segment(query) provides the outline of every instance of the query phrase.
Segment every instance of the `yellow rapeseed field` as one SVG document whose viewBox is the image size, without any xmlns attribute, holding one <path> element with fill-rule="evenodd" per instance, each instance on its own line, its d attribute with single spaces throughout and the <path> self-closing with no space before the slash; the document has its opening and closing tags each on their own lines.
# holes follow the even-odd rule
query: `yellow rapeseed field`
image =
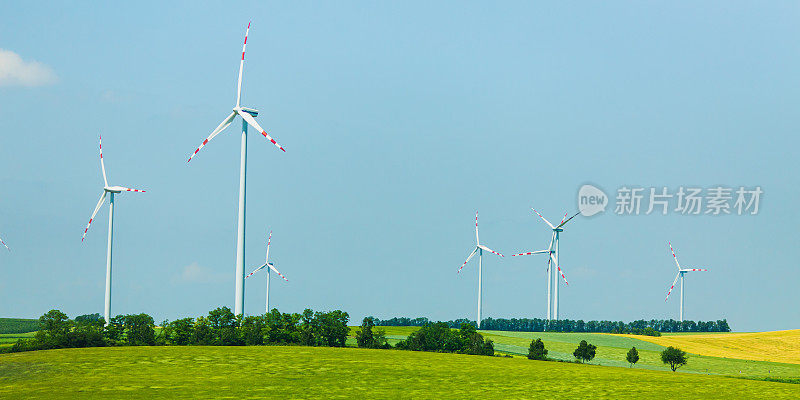
<svg viewBox="0 0 800 400">
<path fill-rule="evenodd" d="M 800 364 L 800 329 L 792 330 L 746 333 L 707 334 L 665 336 L 657 337 L 633 335 L 620 335 L 634 338 L 665 346 L 674 346 L 690 353 L 709 356 L 753 360 Z"/>
</svg>

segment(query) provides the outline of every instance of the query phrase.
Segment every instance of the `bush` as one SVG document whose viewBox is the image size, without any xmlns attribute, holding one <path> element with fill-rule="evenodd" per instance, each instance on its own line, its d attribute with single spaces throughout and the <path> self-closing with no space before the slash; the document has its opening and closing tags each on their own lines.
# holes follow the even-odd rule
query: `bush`
<svg viewBox="0 0 800 400">
<path fill-rule="evenodd" d="M 538 339 L 532 341 L 529 347 L 528 359 L 535 360 L 540 360 L 544 361 L 548 359 L 547 356 L 548 350 L 546 350 L 544 345 L 541 339 L 537 338 Z"/>
</svg>

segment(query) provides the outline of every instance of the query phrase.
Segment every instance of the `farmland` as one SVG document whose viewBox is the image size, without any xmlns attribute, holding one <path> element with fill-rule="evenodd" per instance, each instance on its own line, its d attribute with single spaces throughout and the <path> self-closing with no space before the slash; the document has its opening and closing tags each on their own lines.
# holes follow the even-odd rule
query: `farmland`
<svg viewBox="0 0 800 400">
<path fill-rule="evenodd" d="M 673 335 L 657 337 L 638 337 L 642 340 L 663 346 L 675 346 L 692 353 L 709 356 L 757 361 L 773 361 L 800 364 L 800 330 L 786 330 L 782 331 L 741 333 L 709 334 L 679 335 Z"/>
<path fill-rule="evenodd" d="M 476 398 L 542 397 L 553 398 L 659 398 L 679 385 L 684 396 L 709 398 L 788 398 L 797 394 L 798 385 L 733 379 L 724 377 L 578 364 L 529 361 L 523 358 L 486 357 L 451 354 L 345 348 L 317 348 L 294 346 L 219 347 L 176 346 L 66 349 L 0 355 L 0 397 L 35 398 L 85 398 L 98 396 L 136 398 L 170 397 L 187 398 L 252 397 L 338 397 L 357 398 L 367 396 L 382 398 Z"/>
<path fill-rule="evenodd" d="M 660 352 L 666 347 L 649 341 L 666 338 L 658 337 L 588 333 L 509 332 L 503 331 L 480 331 L 485 337 L 494 340 L 496 351 L 514 355 L 527 355 L 528 347 L 532 339 L 541 338 L 549 352 L 548 357 L 563 360 L 574 360 L 572 353 L 582 339 L 598 346 L 597 355 L 591 363 L 606 366 L 628 367 L 624 356 L 631 347 L 636 346 L 641 357 L 635 368 L 665 371 L 670 370 L 660 361 Z M 781 362 L 727 358 L 697 354 L 684 347 L 681 342 L 676 345 L 691 353 L 689 363 L 678 371 L 684 372 L 754 378 L 774 377 L 791 378 L 800 378 L 800 363 Z M 406 327 L 385 327 L 387 337 L 396 340 L 401 339 L 418 328 Z M 679 335 L 667 337 L 684 340 L 691 340 L 694 336 L 701 337 L 707 335 Z M 743 334 L 750 341 L 759 334 L 771 337 L 772 332 Z M 723 334 L 717 336 L 736 338 L 737 334 Z"/>
</svg>

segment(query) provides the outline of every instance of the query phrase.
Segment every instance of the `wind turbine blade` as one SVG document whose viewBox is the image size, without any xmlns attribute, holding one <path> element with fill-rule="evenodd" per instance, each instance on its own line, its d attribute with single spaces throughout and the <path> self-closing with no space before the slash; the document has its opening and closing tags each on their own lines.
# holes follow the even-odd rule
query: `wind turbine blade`
<svg viewBox="0 0 800 400">
<path fill-rule="evenodd" d="M 671 242 L 668 242 L 669 246 L 673 256 L 675 262 L 679 271 L 681 270 L 681 268 L 677 260 L 674 250 L 671 245 Z"/>
<path fill-rule="evenodd" d="M 476 244 L 477 244 L 481 243 L 479 242 L 478 225 L 478 211 L 476 211 L 476 221 L 475 226 L 476 240 Z"/>
<path fill-rule="evenodd" d="M 250 27 L 250 23 L 249 21 L 247 28 L 243 46 L 239 72 L 238 78 L 237 89 L 237 99 L 236 103 L 237 109 L 240 105 L 241 95 L 241 89 L 243 70 L 243 66 L 244 62 L 246 45 Z"/>
<path fill-rule="evenodd" d="M 268 264 L 269 261 L 269 253 L 271 240 L 272 232 L 271 230 L 269 233 L 267 246 L 266 255 L 266 259 L 265 259 Z"/>
<path fill-rule="evenodd" d="M 2 244 L 9 252 L 11 251 L 9 247 L 7 245 L 2 239 L 1 237 L 0 239 L 0 243 L 2 243 Z"/>
<path fill-rule="evenodd" d="M 285 149 L 280 145 L 268 134 L 266 132 L 256 121 L 251 115 L 246 112 L 237 109 L 237 113 L 251 126 L 258 131 L 277 147 L 281 150 L 285 152 Z"/>
<path fill-rule="evenodd" d="M 458 270 L 457 273 L 461 273 L 460 272 L 463 268 L 471 259 L 477 252 L 478 251 L 478 247 L 476 247 L 468 257 L 466 260 Z"/>
<path fill-rule="evenodd" d="M 136 192 L 143 193 L 147 191 L 143 190 L 124 187 L 118 187 L 123 191 L 132 192 Z"/>
<path fill-rule="evenodd" d="M 100 136 L 99 146 L 100 150 L 100 156 L 101 168 L 103 176 L 105 186 L 108 186 L 108 184 L 106 172 L 104 165 L 103 153 L 102 148 L 102 137 Z"/>
<path fill-rule="evenodd" d="M 680 271 L 687 272 L 691 272 L 695 271 L 700 272 L 706 272 L 709 270 L 702 268 L 693 268 L 689 269 L 684 269 Z"/>
<path fill-rule="evenodd" d="M 551 227 L 551 229 L 555 229 L 555 228 L 547 219 L 542 216 L 539 212 L 532 208 L 533 212 L 537 214 L 547 225 Z"/>
<path fill-rule="evenodd" d="M 478 247 L 489 252 L 497 255 L 501 257 L 505 257 L 504 255 L 491 249 L 486 246 L 482 245 L 478 245 Z"/>
<path fill-rule="evenodd" d="M 552 253 L 550 257 L 550 258 L 556 266 L 558 273 L 559 273 L 566 284 L 569 285 L 568 281 L 567 281 L 565 276 L 562 270 L 558 264 L 551 258 L 553 258 Z"/>
<path fill-rule="evenodd" d="M 526 252 L 511 255 L 512 257 L 516 256 L 531 255 L 546 253 L 548 253 L 551 251 L 547 250 L 538 250 L 540 251 Z"/>
<path fill-rule="evenodd" d="M 562 219 L 560 223 L 561 224 L 563 224 L 568 214 L 568 213 L 569 212 L 565 213 L 564 217 L 562 217 Z"/>
<path fill-rule="evenodd" d="M 194 152 L 189 158 L 187 162 L 191 161 L 192 158 L 211 140 L 231 124 L 236 115 L 236 112 L 232 112 L 231 114 L 222 121 L 202 143 Z"/>
<path fill-rule="evenodd" d="M 665 299 L 665 303 L 667 301 L 671 293 L 671 292 L 674 288 L 675 284 L 676 284 L 678 279 L 680 276 L 680 272 L 676 275 L 675 279 L 672 284 Z"/>
<path fill-rule="evenodd" d="M 288 282 L 288 279 L 275 268 L 272 263 L 268 263 L 269 268 L 276 273 L 282 278 L 286 281 Z"/>
<path fill-rule="evenodd" d="M 268 264 L 265 264 L 257 268 L 245 277 L 244 279 L 246 279 L 253 275 L 260 270 L 268 266 Z"/>
<path fill-rule="evenodd" d="M 93 220 L 101 206 L 105 198 L 107 192 L 105 191 L 104 190 L 91 216 L 84 233 L 82 237 L 82 241 L 84 240 L 90 226 Z"/>
<path fill-rule="evenodd" d="M 570 221 L 571 220 L 580 213 L 580 211 L 578 212 L 565 221 L 564 221 L 559 225 L 555 228 L 560 228 Z"/>
</svg>

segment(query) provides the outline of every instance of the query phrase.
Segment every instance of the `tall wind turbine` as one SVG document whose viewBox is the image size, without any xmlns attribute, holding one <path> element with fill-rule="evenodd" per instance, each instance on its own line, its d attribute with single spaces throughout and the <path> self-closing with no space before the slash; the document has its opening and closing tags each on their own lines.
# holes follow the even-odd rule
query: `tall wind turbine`
<svg viewBox="0 0 800 400">
<path fill-rule="evenodd" d="M 278 274 L 283 279 L 288 282 L 288 279 L 275 268 L 273 263 L 269 262 L 269 252 L 272 232 L 270 231 L 268 239 L 266 254 L 266 262 L 246 276 L 245 275 L 245 279 L 250 277 L 260 270 L 268 267 L 266 271 L 266 304 L 265 313 L 270 313 L 269 300 L 270 273 L 270 269 L 271 270 Z"/>
<path fill-rule="evenodd" d="M 108 234 L 107 255 L 104 316 L 106 325 L 108 325 L 110 320 L 111 292 L 112 267 L 113 233 L 114 202 L 115 194 L 123 192 L 140 192 L 144 194 L 145 190 L 134 189 L 120 186 L 109 186 L 105 169 L 102 150 L 102 139 L 100 136 L 100 154 L 101 170 L 103 175 L 104 183 L 103 191 L 89 221 L 82 237 L 83 241 L 93 220 L 103 203 L 107 195 L 109 196 L 109 217 Z"/>
<path fill-rule="evenodd" d="M 246 171 L 247 145 L 247 137 L 248 125 L 252 126 L 279 149 L 285 152 L 284 148 L 277 143 L 254 119 L 258 114 L 257 110 L 241 106 L 241 93 L 243 66 L 247 39 L 249 33 L 250 23 L 248 23 L 242 53 L 238 78 L 236 104 L 229 116 L 224 119 L 200 145 L 189 158 L 187 162 L 191 160 L 207 143 L 229 126 L 237 115 L 243 119 L 242 127 L 240 157 L 240 166 L 237 235 L 236 270 L 235 275 L 235 283 L 236 287 L 234 308 L 235 315 L 243 314 L 244 296 L 244 262 L 245 220 Z"/>
<path fill-rule="evenodd" d="M 547 250 L 542 250 L 530 252 L 523 252 L 512 256 L 517 256 L 539 254 L 549 254 L 547 270 L 547 320 L 555 319 L 558 320 L 559 284 L 558 276 L 555 276 L 555 281 L 553 285 L 553 278 L 551 264 L 554 264 L 559 274 L 568 286 L 568 282 L 560 266 L 559 259 L 559 245 L 560 233 L 563 232 L 563 227 L 576 216 L 581 212 L 579 212 L 567 219 L 567 213 L 562 219 L 558 226 L 552 224 L 537 211 L 532 209 L 552 230 L 551 240 Z M 551 287 L 555 286 L 552 295 L 551 294 Z"/>
<path fill-rule="evenodd" d="M 675 262 L 678 269 L 678 273 L 675 278 L 671 286 L 665 299 L 665 303 L 667 301 L 679 277 L 680 279 L 680 318 L 680 322 L 683 322 L 684 296 L 684 275 L 688 272 L 692 272 L 696 271 L 700 272 L 709 271 L 704 268 L 692 268 L 682 269 L 676 258 L 675 253 L 671 245 L 671 242 L 668 242 L 671 251 Z"/>
<path fill-rule="evenodd" d="M 458 270 L 458 274 L 477 252 L 479 256 L 478 261 L 478 282 L 477 313 L 477 323 L 479 330 L 481 326 L 482 304 L 482 255 L 484 250 L 504 258 L 504 255 L 494 251 L 484 245 L 480 244 L 478 232 L 478 213 L 476 210 L 476 222 L 475 226 L 476 240 L 476 246 L 466 260 Z"/>
</svg>

